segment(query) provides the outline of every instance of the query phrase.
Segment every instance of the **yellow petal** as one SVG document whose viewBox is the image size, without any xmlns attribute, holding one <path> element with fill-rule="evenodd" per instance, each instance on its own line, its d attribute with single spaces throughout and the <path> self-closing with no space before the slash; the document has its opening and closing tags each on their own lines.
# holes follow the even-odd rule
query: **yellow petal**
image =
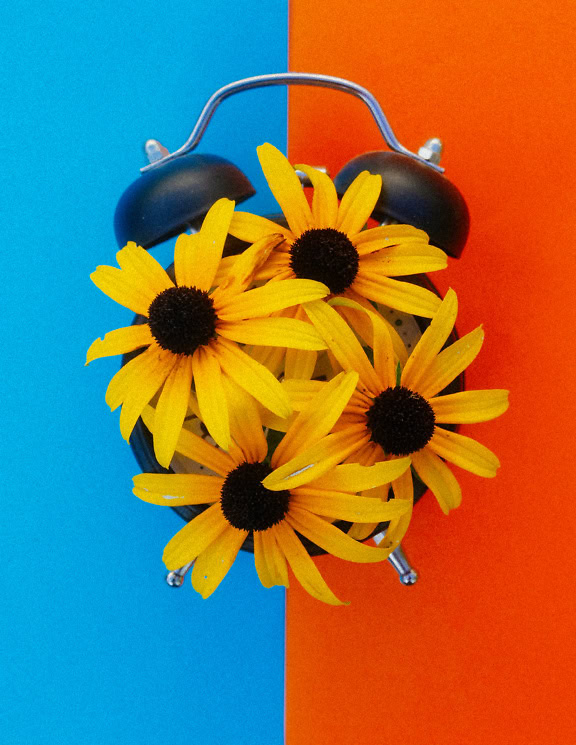
<svg viewBox="0 0 576 745">
<path fill-rule="evenodd" d="M 212 503 L 219 501 L 224 480 L 213 476 L 193 474 L 154 474 L 144 473 L 133 477 L 134 486 L 133 493 L 142 500 L 152 504 L 164 506 L 193 505 Z"/>
<path fill-rule="evenodd" d="M 255 398 L 264 406 L 280 417 L 287 417 L 293 412 L 288 396 L 279 382 L 269 370 L 250 357 L 233 343 L 221 338 L 215 348 L 219 363 L 223 371 L 242 388 Z"/>
<path fill-rule="evenodd" d="M 370 347 L 374 347 L 373 336 L 373 327 L 366 313 L 353 312 L 349 309 L 343 307 L 338 309 L 341 314 L 346 318 L 355 331 L 365 342 Z M 393 325 L 388 322 L 384 315 L 384 311 L 381 305 L 376 308 L 380 317 L 387 327 L 388 333 L 391 339 L 394 353 L 398 360 L 404 365 L 408 356 L 407 350 L 401 337 Z M 343 295 L 344 298 L 352 300 L 366 310 L 373 312 L 375 309 L 374 304 L 369 301 L 349 288 Z M 336 305 L 335 301 L 340 298 L 334 298 L 330 303 Z"/>
<path fill-rule="evenodd" d="M 332 306 L 342 306 L 352 308 L 366 315 L 371 322 L 372 330 L 371 336 L 374 360 L 373 365 L 381 390 L 395 386 L 396 382 L 396 366 L 397 362 L 388 323 L 372 309 L 368 309 L 347 298 L 335 298 L 328 303 Z"/>
<path fill-rule="evenodd" d="M 226 233 L 223 226 L 212 226 L 212 234 L 206 235 L 203 225 L 201 232 L 191 235 L 183 234 L 178 237 L 175 247 L 174 263 L 176 280 L 179 286 L 195 287 L 204 291 L 209 291 L 216 282 L 216 276 L 219 270 L 222 257 L 222 251 Z M 234 209 L 228 206 L 227 211 Z"/>
<path fill-rule="evenodd" d="M 344 370 L 355 370 L 359 374 L 361 384 L 366 387 L 373 393 L 378 393 L 383 389 L 362 347 L 353 332 L 348 325 L 335 310 L 326 303 L 318 301 L 311 303 L 306 303 L 303 307 L 308 316 L 317 329 Z"/>
<path fill-rule="evenodd" d="M 364 272 L 362 262 L 356 277 L 351 286 L 353 290 L 369 299 L 404 312 L 425 317 L 432 317 L 437 311 L 440 305 L 440 299 L 431 291 L 411 283 L 388 278 L 368 269 Z"/>
<path fill-rule="evenodd" d="M 139 348 L 150 345 L 154 340 L 148 324 L 136 324 L 131 326 L 115 330 L 107 333 L 103 339 L 98 338 L 92 344 L 88 350 L 86 364 L 88 364 L 95 359 L 122 354 L 133 351 Z"/>
<path fill-rule="evenodd" d="M 296 578 L 307 592 L 317 599 L 332 605 L 343 605 L 347 604 L 339 600 L 329 588 L 311 558 L 290 526 L 282 522 L 272 528 L 280 549 L 285 556 Z"/>
<path fill-rule="evenodd" d="M 174 284 L 164 269 L 146 250 L 130 241 L 126 246 L 119 251 L 116 256 L 119 265 L 131 281 L 154 293 L 154 297 L 165 290 L 174 286 Z"/>
<path fill-rule="evenodd" d="M 319 442 L 277 468 L 263 480 L 263 486 L 274 491 L 295 488 L 318 478 L 328 472 L 352 453 L 361 447 L 369 440 L 370 434 L 365 427 L 361 426 L 355 429 L 351 428 L 328 435 Z M 275 458 L 272 463 L 274 467 Z"/>
<path fill-rule="evenodd" d="M 246 348 L 246 352 L 252 359 L 265 367 L 272 373 L 274 377 L 278 377 L 281 371 L 286 351 L 285 349 L 277 347 L 257 346 L 251 346 Z"/>
<path fill-rule="evenodd" d="M 192 356 L 182 355 L 176 358 L 175 364 L 167 378 L 162 389 L 156 408 L 153 434 L 155 456 L 161 466 L 167 469 L 174 454 L 185 417 L 187 412 L 192 380 Z"/>
<path fill-rule="evenodd" d="M 373 329 L 368 314 L 351 306 L 341 304 L 340 300 L 351 300 L 346 292 L 346 295 L 337 297 L 327 302 L 346 320 L 348 324 L 359 338 L 363 346 L 373 347 Z M 374 305 L 370 303 L 370 310 L 374 310 Z"/>
<path fill-rule="evenodd" d="M 223 248 L 234 209 L 234 202 L 223 197 L 213 204 L 205 217 L 200 231 L 198 235 L 198 245 L 197 249 L 199 260 L 195 268 L 195 275 L 194 286 L 205 291 L 209 291 L 213 284 L 222 255 Z"/>
<path fill-rule="evenodd" d="M 354 522 L 347 532 L 350 537 L 358 540 L 363 541 L 372 534 L 382 521 L 379 520 L 366 523 L 364 522 Z M 385 484 L 374 488 L 368 489 L 362 492 L 362 497 L 373 500 L 377 503 L 387 503 L 390 490 L 390 484 Z M 382 548 L 386 548 L 385 544 Z"/>
<path fill-rule="evenodd" d="M 278 432 L 287 432 L 296 417 L 296 413 L 294 413 L 289 417 L 285 418 L 281 418 L 265 409 L 261 409 L 261 416 L 263 427 L 269 428 Z"/>
<path fill-rule="evenodd" d="M 288 394 L 291 404 L 295 411 L 301 411 L 308 404 L 312 397 L 318 393 L 327 383 L 319 380 L 314 380 L 296 379 L 292 378 L 282 380 L 282 387 Z"/>
<path fill-rule="evenodd" d="M 313 225 L 311 211 L 303 191 L 300 181 L 293 168 L 283 154 L 268 142 L 256 148 L 262 169 L 272 193 L 281 208 L 293 234 L 297 237 Z"/>
<path fill-rule="evenodd" d="M 320 299 L 329 294 L 329 288 L 320 282 L 304 279 L 289 279 L 271 282 L 264 286 L 244 292 L 231 298 L 221 297 L 221 305 L 216 310 L 219 318 L 223 320 L 240 320 L 265 316 L 269 314 L 298 304 Z"/>
<path fill-rule="evenodd" d="M 484 332 L 482 326 L 478 328 L 459 339 L 441 352 L 424 372 L 418 383 L 419 387 L 418 391 L 422 396 L 430 398 L 441 391 L 465 369 L 469 366 L 478 354 L 482 346 L 484 338 Z"/>
<path fill-rule="evenodd" d="M 111 380 L 106 393 L 106 401 L 112 410 L 122 403 L 122 410 L 120 416 L 120 428 L 123 437 L 128 440 L 133 428 L 143 409 L 156 393 L 170 373 L 176 359 L 172 353 L 161 349 L 154 343 L 141 354 L 134 358 L 121 368 Z"/>
<path fill-rule="evenodd" d="M 254 532 L 254 545 L 255 565 L 260 580 L 264 587 L 271 587 L 277 585 L 282 585 L 287 587 L 289 583 L 287 567 L 285 558 L 278 546 L 274 534 L 272 530 Z"/>
<path fill-rule="evenodd" d="M 308 380 L 312 377 L 315 369 L 318 356 L 315 351 L 299 349 L 287 349 L 285 360 L 285 378 L 290 378 Z"/>
<path fill-rule="evenodd" d="M 410 457 L 403 457 L 379 462 L 371 466 L 360 465 L 356 463 L 339 465 L 331 472 L 309 484 L 308 489 L 334 490 L 352 492 L 354 493 L 373 488 L 382 484 L 386 484 L 396 479 L 410 467 Z"/>
<path fill-rule="evenodd" d="M 328 175 L 314 168 L 303 164 L 299 164 L 294 166 L 298 170 L 304 172 L 310 180 L 314 189 L 312 207 L 312 217 L 314 228 L 320 228 L 335 227 L 337 223 L 338 213 L 338 198 L 335 186 Z"/>
<path fill-rule="evenodd" d="M 405 536 L 411 520 L 413 509 L 413 478 L 410 470 L 407 470 L 397 479 L 392 484 L 396 500 L 404 500 L 408 505 L 408 509 L 404 514 L 397 518 L 391 520 L 383 540 L 378 546 L 389 548 L 392 551 L 398 547 Z"/>
<path fill-rule="evenodd" d="M 174 252 L 174 262 L 175 276 L 178 286 L 198 287 L 199 275 L 199 267 L 202 262 L 202 258 L 200 254 L 200 239 L 198 234 L 181 234 L 176 240 Z"/>
<path fill-rule="evenodd" d="M 226 397 L 229 402 L 230 432 L 233 439 L 242 451 L 245 461 L 253 463 L 263 461 L 267 455 L 268 447 L 267 441 L 263 430 L 258 406 L 255 400 L 225 374 L 222 379 Z"/>
<path fill-rule="evenodd" d="M 216 275 L 214 279 L 214 285 L 218 286 L 224 283 L 226 280 L 234 275 L 234 266 L 238 258 L 238 255 L 229 255 L 231 256 L 223 257 L 220 261 Z"/>
<path fill-rule="evenodd" d="M 362 258 L 361 263 L 363 272 L 375 276 L 381 275 L 390 277 L 411 275 L 444 269 L 447 265 L 447 257 L 443 250 L 418 241 L 412 243 L 405 243 L 380 250 Z"/>
<path fill-rule="evenodd" d="M 266 555 L 266 559 L 272 573 L 274 584 L 289 587 L 289 580 L 288 569 L 286 559 L 283 553 L 280 549 L 276 538 L 274 530 L 270 530 L 261 532 L 262 538 L 262 548 Z"/>
<path fill-rule="evenodd" d="M 274 567 L 270 566 L 267 554 L 263 549 L 262 540 L 264 532 L 259 531 L 253 533 L 254 543 L 254 547 L 255 567 L 259 578 L 262 585 L 267 588 L 270 588 L 276 585 L 274 573 L 273 571 Z M 266 531 L 268 534 L 270 531 Z"/>
<path fill-rule="evenodd" d="M 112 378 L 108 386 L 105 397 L 106 402 L 113 412 L 121 404 L 132 389 L 138 386 L 140 380 L 150 375 L 154 376 L 159 369 L 163 370 L 165 377 L 169 373 L 173 357 L 172 353 L 167 352 L 154 343 L 146 350 L 129 361 L 126 365 L 122 366 Z"/>
<path fill-rule="evenodd" d="M 396 376 L 397 358 L 394 349 L 392 339 L 390 332 L 390 325 L 375 313 L 370 313 L 370 318 L 373 325 L 373 341 L 374 369 L 380 381 L 384 388 L 394 386 L 396 382 L 395 374 Z"/>
<path fill-rule="evenodd" d="M 103 292 L 116 302 L 140 315 L 147 316 L 150 304 L 156 298 L 156 293 L 147 286 L 140 284 L 125 272 L 115 267 L 101 265 L 90 275 L 91 281 Z"/>
<path fill-rule="evenodd" d="M 169 541 L 164 550 L 163 559 L 168 570 L 173 571 L 193 561 L 220 535 L 230 526 L 222 514 L 219 502 L 210 506 L 210 507 L 194 518 Z"/>
<path fill-rule="evenodd" d="M 237 257 L 229 257 L 235 259 L 233 267 L 212 297 L 216 304 L 221 305 L 227 301 L 224 294 L 229 297 L 242 292 L 249 286 L 253 279 L 254 275 L 261 266 L 266 263 L 274 249 L 283 241 L 283 237 L 277 234 L 273 234 L 256 242 Z"/>
<path fill-rule="evenodd" d="M 235 468 L 236 464 L 228 454 L 216 448 L 205 440 L 187 429 L 182 429 L 180 433 L 176 447 L 177 452 L 222 476 L 226 476 L 229 472 Z M 141 416 L 144 423 L 152 433 L 154 430 L 154 422 L 155 410 L 150 406 L 146 406 L 143 411 Z"/>
<path fill-rule="evenodd" d="M 357 195 L 370 176 L 369 171 L 362 171 L 352 182 L 344 194 L 340 203 L 339 210 L 339 219 L 336 227 L 340 230 L 340 224 L 355 201 Z M 364 226 L 364 222 L 361 227 L 362 229 Z"/>
<path fill-rule="evenodd" d="M 454 464 L 477 475 L 485 477 L 494 477 L 500 465 L 499 460 L 493 452 L 473 439 L 439 427 L 435 427 L 434 434 L 427 447 L 433 450 L 436 454 Z"/>
<path fill-rule="evenodd" d="M 354 523 L 347 532 L 347 535 L 357 541 L 363 541 L 373 534 L 376 529 L 379 525 L 380 521 L 376 522 L 366 523 Z M 387 546 L 383 546 L 384 549 Z"/>
<path fill-rule="evenodd" d="M 235 212 L 232 218 L 229 229 L 230 234 L 241 240 L 251 243 L 255 243 L 260 240 L 274 234 L 280 234 L 293 241 L 294 237 L 288 229 L 264 217 L 242 212 Z"/>
<path fill-rule="evenodd" d="M 382 312 L 382 306 L 378 306 L 379 311 L 388 331 L 391 340 L 394 353 L 396 360 L 400 362 L 401 366 L 404 366 L 408 358 L 408 351 L 400 335 L 394 326 L 383 317 Z"/>
<path fill-rule="evenodd" d="M 198 404 L 197 398 L 194 392 L 191 392 L 189 402 L 189 414 L 201 420 L 201 415 L 200 410 Z"/>
<path fill-rule="evenodd" d="M 176 451 L 214 472 L 225 477 L 237 464 L 230 456 L 229 454 L 213 446 L 208 442 L 202 438 L 186 429 L 182 429 L 176 448 Z"/>
<path fill-rule="evenodd" d="M 420 240 L 428 242 L 429 238 L 426 232 L 411 225 L 403 224 L 388 224 L 375 227 L 361 232 L 358 239 L 360 242 L 364 240 L 373 240 L 377 238 L 388 241 L 389 245 L 396 244 L 404 240 Z"/>
<path fill-rule="evenodd" d="M 291 506 L 285 520 L 293 529 L 305 536 L 329 553 L 339 558 L 351 561 L 363 563 L 382 561 L 387 559 L 390 552 L 358 542 L 325 520 L 297 507 Z M 375 500 L 367 500 L 375 503 Z"/>
<path fill-rule="evenodd" d="M 148 370 L 143 378 L 132 375 L 131 380 L 132 384 L 126 394 L 123 401 L 119 419 L 120 429 L 123 438 L 128 441 L 135 425 L 145 407 L 155 395 L 169 375 L 176 361 L 176 357 L 170 354 L 170 356 L 165 356 L 162 361 L 158 362 L 153 370 Z"/>
<path fill-rule="evenodd" d="M 434 412 L 436 423 L 474 423 L 488 421 L 498 417 L 508 409 L 508 391 L 500 389 L 490 389 L 486 390 L 470 390 L 431 398 L 429 402 Z"/>
<path fill-rule="evenodd" d="M 411 455 L 413 466 L 421 480 L 428 486 L 435 496 L 443 512 L 448 515 L 449 510 L 459 506 L 462 498 L 460 486 L 449 467 L 433 452 L 426 447 Z"/>
<path fill-rule="evenodd" d="M 280 250 L 280 247 L 278 247 L 255 272 L 253 276 L 255 282 L 267 281 L 273 278 L 277 280 L 285 278 L 296 278 L 290 266 L 290 255 Z M 280 276 L 287 274 L 287 276 Z"/>
<path fill-rule="evenodd" d="M 191 577 L 192 587 L 205 598 L 209 597 L 217 588 L 229 570 L 247 536 L 248 532 L 230 526 L 215 539 L 198 557 L 194 565 Z"/>
<path fill-rule="evenodd" d="M 343 196 L 339 209 L 337 229 L 349 236 L 357 234 L 365 224 L 372 213 L 380 195 L 382 184 L 382 179 L 380 175 L 371 175 L 368 171 L 364 171 L 356 177 Z"/>
<path fill-rule="evenodd" d="M 361 448 L 354 452 L 352 456 L 344 464 L 357 464 L 365 466 L 369 466 L 373 465 L 377 462 L 384 460 L 386 456 L 384 454 L 380 446 L 369 440 Z"/>
<path fill-rule="evenodd" d="M 363 230 L 355 235 L 350 237 L 358 251 L 359 255 L 363 255 L 372 251 L 389 246 L 399 245 L 405 242 L 421 242 L 428 243 L 429 237 L 425 232 L 410 225 L 396 224 L 391 224 Z M 374 248 L 368 248 L 368 246 L 374 246 Z"/>
<path fill-rule="evenodd" d="M 341 373 L 332 380 L 324 385 L 302 410 L 295 420 L 287 433 L 277 447 L 271 462 L 272 467 L 287 462 L 317 442 L 329 433 L 340 416 L 356 387 L 358 380 L 358 374 L 352 371 L 347 373 Z"/>
<path fill-rule="evenodd" d="M 437 313 L 415 347 L 404 367 L 401 379 L 402 385 L 416 392 L 420 392 L 420 386 L 426 378 L 426 373 L 447 340 L 453 328 L 456 319 L 458 306 L 456 293 L 449 289 Z"/>
<path fill-rule="evenodd" d="M 196 394 L 201 417 L 208 431 L 218 445 L 224 450 L 228 450 L 230 446 L 230 437 L 228 405 L 222 380 L 222 374 L 218 357 L 209 347 L 199 347 L 193 355 L 193 369 Z"/>
<path fill-rule="evenodd" d="M 272 317 L 270 318 L 254 318 L 241 321 L 222 321 L 218 323 L 217 331 L 220 336 L 241 343 L 307 350 L 321 350 L 326 348 L 326 344 L 313 326 L 309 323 L 291 318 Z"/>
<path fill-rule="evenodd" d="M 357 496 L 336 491 L 328 491 L 312 489 L 308 486 L 294 490 L 290 502 L 290 511 L 294 507 L 319 515 L 339 520 L 364 523 L 376 523 L 388 521 L 394 518 L 398 518 L 409 510 L 409 504 L 401 500 L 382 501 L 368 497 Z"/>
</svg>

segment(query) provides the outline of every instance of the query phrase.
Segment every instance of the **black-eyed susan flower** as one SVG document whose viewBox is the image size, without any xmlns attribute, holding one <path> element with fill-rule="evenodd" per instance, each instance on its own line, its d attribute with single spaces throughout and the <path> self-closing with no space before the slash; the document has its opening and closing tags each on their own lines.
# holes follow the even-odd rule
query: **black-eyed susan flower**
<svg viewBox="0 0 576 745">
<path fill-rule="evenodd" d="M 439 306 L 439 298 L 427 289 L 393 278 L 444 269 L 448 260 L 441 249 L 429 245 L 427 234 L 409 225 L 390 225 L 364 229 L 380 194 L 382 181 L 380 176 L 362 172 L 350 186 L 339 204 L 335 186 L 327 175 L 306 165 L 294 166 L 307 174 L 314 188 L 313 201 L 310 207 L 294 169 L 280 151 L 267 143 L 258 148 L 260 163 L 271 190 L 283 212 L 289 227 L 285 228 L 265 218 L 241 212 L 234 213 L 230 229 L 231 234 L 248 242 L 254 242 L 279 232 L 283 237 L 255 276 L 264 279 L 304 278 L 319 281 L 328 286 L 332 295 L 343 295 L 359 302 L 365 298 L 405 312 L 431 318 Z"/>
<path fill-rule="evenodd" d="M 236 343 L 290 347 L 313 350 L 324 348 L 325 344 L 309 323 L 292 319 L 265 317 L 277 310 L 325 296 L 329 288 L 315 281 L 293 279 L 247 290 L 255 268 L 278 239 L 271 235 L 254 245 L 239 258 L 232 273 L 218 286 L 214 287 L 224 244 L 234 209 L 233 201 L 221 199 L 210 209 L 198 234 L 180 236 L 176 242 L 174 262 L 175 283 L 155 259 L 132 242 L 117 253 L 119 268 L 100 265 L 91 276 L 94 283 L 111 298 L 144 317 L 145 323 L 118 329 L 95 341 L 88 350 L 87 363 L 97 358 L 145 349 L 115 374 L 107 389 L 106 400 L 112 410 L 121 405 L 120 427 L 123 437 L 128 440 L 135 424 L 147 403 L 160 391 L 156 411 L 154 447 L 157 460 L 166 468 L 170 463 L 187 409 L 193 383 L 204 423 L 215 441 L 226 450 L 230 446 L 229 405 L 224 392 L 224 378 L 229 377 L 266 407 L 281 417 L 291 414 L 289 399 L 272 373 L 244 352 Z"/>
<path fill-rule="evenodd" d="M 210 505 L 176 534 L 165 548 L 163 560 L 169 570 L 175 570 L 195 561 L 191 577 L 194 588 L 206 598 L 216 589 L 228 571 L 249 534 L 253 534 L 256 569 L 263 586 L 289 585 L 288 564 L 297 579 L 312 596 L 330 604 L 342 604 L 326 584 L 299 538 L 300 534 L 335 556 L 357 562 L 372 562 L 386 559 L 391 551 L 359 543 L 330 522 L 336 520 L 371 523 L 399 519 L 409 508 L 406 502 L 395 500 L 387 502 L 356 496 L 357 492 L 398 478 L 409 466 L 409 458 L 401 458 L 368 468 L 355 464 L 339 465 L 361 441 L 368 441 L 369 435 L 352 426 L 353 433 L 329 433 L 355 388 L 358 378 L 357 372 L 340 373 L 304 406 L 273 453 L 268 456 L 268 446 L 255 402 L 229 378 L 225 382 L 227 393 L 237 401 L 231 417 L 232 446 L 227 454 L 186 429 L 182 430 L 177 446 L 178 452 L 211 470 L 215 475 L 189 474 L 141 474 L 134 478 L 134 493 L 144 501 L 167 506 L 206 504 Z M 148 411 L 144 419 L 154 430 L 157 424 Z"/>
<path fill-rule="evenodd" d="M 447 429 L 441 425 L 480 422 L 495 418 L 508 409 L 508 390 L 474 390 L 445 395 L 439 395 L 476 357 L 483 343 L 483 329 L 479 327 L 443 349 L 455 323 L 457 308 L 457 295 L 450 289 L 439 309 L 400 371 L 386 325 L 376 312 L 367 311 L 373 324 L 373 365 L 369 360 L 353 332 L 339 314 L 326 302 L 312 302 L 304 306 L 307 314 L 329 345 L 330 352 L 344 370 L 357 370 L 359 383 L 335 428 L 341 434 L 347 432 L 357 443 L 354 459 L 367 465 L 381 460 L 409 457 L 416 473 L 435 495 L 444 513 L 461 503 L 461 488 L 446 461 L 480 476 L 494 477 L 499 466 L 498 458 L 487 448 L 471 438 Z M 413 492 L 410 471 L 391 482 L 396 497 L 411 501 Z M 307 385 L 300 380 L 296 386 L 301 394 Z M 330 302 L 352 305 L 349 301 L 336 299 Z M 355 530 L 352 535 L 361 538 L 363 530 Z M 318 386 L 311 381 L 311 390 Z"/>
</svg>

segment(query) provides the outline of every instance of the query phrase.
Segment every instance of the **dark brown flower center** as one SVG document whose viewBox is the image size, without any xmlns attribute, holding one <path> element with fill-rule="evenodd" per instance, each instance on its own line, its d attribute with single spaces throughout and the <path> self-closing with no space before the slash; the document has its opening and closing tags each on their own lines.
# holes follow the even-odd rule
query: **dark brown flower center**
<svg viewBox="0 0 576 745">
<path fill-rule="evenodd" d="M 432 408 L 427 400 L 420 395 L 402 386 L 389 387 L 377 396 L 367 413 L 368 426 L 372 434 L 371 439 L 383 448 L 386 453 L 399 456 L 408 455 L 421 449 L 430 441 L 434 432 L 435 422 L 435 416 Z"/>
<path fill-rule="evenodd" d="M 212 300 L 207 293 L 194 287 L 178 286 L 164 290 L 150 304 L 148 314 L 148 322 L 153 336 L 161 347 L 176 354 L 192 355 L 198 347 L 208 344 L 215 336 L 217 317 Z"/>
<path fill-rule="evenodd" d="M 357 274 L 359 265 L 359 257 L 356 249 L 348 237 L 343 233 L 333 228 L 314 228 L 306 231 L 299 236 L 292 246 L 290 264 L 292 269 L 297 277 L 319 281 L 327 285 L 333 294 L 339 294 L 345 291 L 353 282 Z"/>
<path fill-rule="evenodd" d="M 281 522 L 287 513 L 291 494 L 288 490 L 278 491 L 272 491 L 264 487 L 261 482 L 272 470 L 270 466 L 261 462 L 253 463 L 246 462 L 241 464 L 228 474 L 224 482 L 221 492 L 221 507 L 223 515 L 230 524 L 237 529 L 251 531 L 264 531 Z"/>
</svg>

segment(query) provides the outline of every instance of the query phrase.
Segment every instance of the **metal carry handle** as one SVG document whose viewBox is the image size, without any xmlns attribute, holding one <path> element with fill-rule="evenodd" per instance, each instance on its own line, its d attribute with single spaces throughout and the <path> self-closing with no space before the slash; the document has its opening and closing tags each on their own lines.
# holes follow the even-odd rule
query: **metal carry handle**
<svg viewBox="0 0 576 745">
<path fill-rule="evenodd" d="M 142 173 L 157 167 L 191 151 L 197 146 L 219 104 L 227 97 L 246 90 L 274 85 L 304 85 L 324 87 L 352 94 L 363 101 L 368 107 L 386 143 L 390 149 L 413 159 L 441 173 L 443 168 L 418 154 L 410 151 L 398 142 L 377 100 L 368 90 L 357 84 L 344 79 L 320 74 L 289 72 L 262 75 L 248 78 L 231 83 L 221 88 L 212 95 L 205 105 L 187 141 L 179 149 L 160 158 L 140 169 Z"/>
</svg>

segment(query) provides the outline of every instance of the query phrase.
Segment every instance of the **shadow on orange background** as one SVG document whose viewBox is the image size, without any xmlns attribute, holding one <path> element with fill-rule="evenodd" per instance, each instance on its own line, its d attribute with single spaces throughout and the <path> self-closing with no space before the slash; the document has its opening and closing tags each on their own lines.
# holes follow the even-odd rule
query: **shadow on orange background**
<svg viewBox="0 0 576 745">
<path fill-rule="evenodd" d="M 454 469 L 463 489 L 463 506 L 445 518 L 429 493 L 418 506 L 404 546 L 421 577 L 416 586 L 403 588 L 388 565 L 353 565 L 322 556 L 317 564 L 335 593 L 352 604 L 343 608 L 324 607 L 295 585 L 287 594 L 287 745 L 337 745 L 397 743 L 404 745 L 539 745 L 576 743 L 574 549 L 576 505 L 571 484 L 574 434 L 575 304 L 576 248 L 574 243 L 576 150 L 574 143 L 576 60 L 576 5 L 565 0 L 552 3 L 512 0 L 495 6 L 476 0 L 463 3 L 428 0 L 362 1 L 359 6 L 342 2 L 291 0 L 290 69 L 341 76 L 356 81 L 376 94 L 401 143 L 414 151 L 431 135 L 444 140 L 446 176 L 463 192 L 471 211 L 472 231 L 462 258 L 431 278 L 443 292 L 452 285 L 461 300 L 457 328 L 462 335 L 483 322 L 486 332 L 484 348 L 467 373 L 468 388 L 506 387 L 511 391 L 511 408 L 500 420 L 461 428 L 497 453 L 503 464 L 495 481 Z M 289 147 L 291 160 L 327 166 L 333 176 L 355 154 L 385 147 L 364 104 L 339 92 L 291 88 L 289 111 Z"/>
</svg>

